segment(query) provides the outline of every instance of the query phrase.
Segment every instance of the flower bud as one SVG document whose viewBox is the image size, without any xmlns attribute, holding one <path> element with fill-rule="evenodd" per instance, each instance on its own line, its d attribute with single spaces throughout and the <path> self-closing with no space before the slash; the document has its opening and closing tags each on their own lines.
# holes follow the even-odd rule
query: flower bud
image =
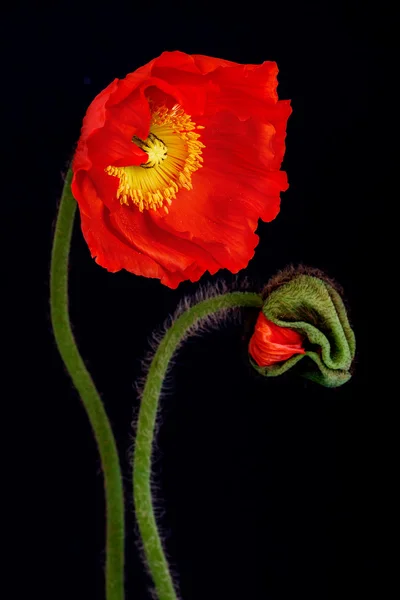
<svg viewBox="0 0 400 600">
<path fill-rule="evenodd" d="M 348 381 L 351 376 L 350 370 L 355 354 L 355 340 L 340 293 L 331 281 L 320 272 L 302 267 L 298 269 L 287 269 L 271 280 L 265 289 L 265 301 L 254 332 L 249 344 L 250 362 L 258 372 L 267 377 L 280 375 L 298 363 L 298 372 L 305 377 L 327 387 L 337 387 Z"/>
</svg>

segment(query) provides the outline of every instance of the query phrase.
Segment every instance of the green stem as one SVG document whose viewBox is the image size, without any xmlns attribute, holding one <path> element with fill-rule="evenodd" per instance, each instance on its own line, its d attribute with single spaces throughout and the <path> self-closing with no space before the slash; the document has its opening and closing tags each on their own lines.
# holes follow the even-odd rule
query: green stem
<svg viewBox="0 0 400 600">
<path fill-rule="evenodd" d="M 159 398 L 164 379 L 171 359 L 177 348 L 187 334 L 189 329 L 199 321 L 222 310 L 240 307 L 261 308 L 263 303 L 261 297 L 256 293 L 233 292 L 204 300 L 191 307 L 181 315 L 176 320 L 165 334 L 155 354 L 146 378 L 138 419 L 133 462 L 133 488 L 136 516 L 150 573 L 153 579 L 158 599 L 163 600 L 177 600 L 178 596 L 173 583 L 167 560 L 164 553 L 160 536 L 157 528 L 151 494 L 151 463 L 152 449 Z"/>
<path fill-rule="evenodd" d="M 107 600 L 123 600 L 124 596 L 124 504 L 122 479 L 117 448 L 110 424 L 100 397 L 78 351 L 71 327 L 68 310 L 68 262 L 76 204 L 71 191 L 72 173 L 69 169 L 64 185 L 55 229 L 51 260 L 50 291 L 51 319 L 57 346 L 71 379 L 79 393 L 94 433 L 98 447 L 104 476 L 107 520 L 106 533 L 106 562 L 105 575 Z"/>
</svg>

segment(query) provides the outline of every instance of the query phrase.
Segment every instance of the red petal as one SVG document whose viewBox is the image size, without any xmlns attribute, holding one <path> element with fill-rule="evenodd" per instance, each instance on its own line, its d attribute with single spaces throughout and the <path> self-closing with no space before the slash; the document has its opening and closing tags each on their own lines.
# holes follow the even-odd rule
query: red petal
<svg viewBox="0 0 400 600">
<path fill-rule="evenodd" d="M 238 64 L 231 61 L 226 60 L 202 55 L 192 55 L 195 64 L 202 74 L 207 74 L 215 70 L 219 67 L 229 67 L 238 66 Z"/>
<path fill-rule="evenodd" d="M 118 79 L 116 79 L 96 97 L 90 105 L 84 118 L 78 145 L 74 156 L 72 168 L 75 173 L 81 169 L 88 170 L 93 165 L 88 151 L 87 142 L 88 137 L 95 131 L 103 127 L 106 120 L 106 106 L 112 94 L 118 87 Z"/>
<path fill-rule="evenodd" d="M 185 271 L 194 265 L 204 273 L 207 269 L 214 273 L 221 266 L 204 249 L 189 241 L 176 236 L 158 227 L 156 221 L 150 217 L 150 211 L 139 212 L 136 207 L 121 206 L 117 210 L 110 214 L 110 222 L 124 239 L 138 250 L 150 256 L 166 270 L 172 273 Z"/>
<path fill-rule="evenodd" d="M 230 67 L 220 67 L 208 75 L 211 82 L 219 87 L 219 94 L 215 97 L 210 97 L 207 106 L 207 114 L 214 114 L 218 111 L 223 110 L 233 112 L 241 119 L 246 119 L 250 117 L 256 117 L 262 120 L 268 120 L 269 108 L 278 102 L 277 90 L 277 77 L 278 69 L 275 62 L 265 62 L 261 65 L 238 65 Z"/>
<path fill-rule="evenodd" d="M 93 182 L 85 172 L 80 171 L 73 185 L 73 193 L 80 205 L 82 231 L 91 252 L 92 257 L 96 257 L 96 262 L 111 272 L 125 269 L 135 274 L 160 278 L 165 285 L 175 287 L 182 281 L 189 279 L 196 282 L 207 269 L 214 274 L 221 266 L 200 246 L 159 229 L 151 219 L 148 211 L 141 213 L 134 207 L 121 207 L 117 201 L 114 212 L 110 212 L 99 195 Z M 103 185 L 100 192 L 104 193 L 105 189 Z"/>
<path fill-rule="evenodd" d="M 199 74 L 200 72 L 195 63 L 193 55 L 189 55 L 180 51 L 175 51 L 169 52 L 167 51 L 162 53 L 159 57 L 155 59 L 153 63 L 152 70 L 153 74 L 157 69 L 161 69 L 165 68 L 170 69 L 176 69 L 182 72 L 190 72 Z"/>
<path fill-rule="evenodd" d="M 172 95 L 179 99 L 178 103 L 184 108 L 185 112 L 195 118 L 199 115 L 204 114 L 209 98 L 216 95 L 218 88 L 204 76 L 197 72 L 183 71 L 165 67 L 160 68 L 156 64 L 153 69 L 153 74 L 161 80 L 165 80 L 173 87 L 175 91 Z"/>
<path fill-rule="evenodd" d="M 195 173 L 192 178 L 193 190 L 180 190 L 169 209 L 169 214 L 165 216 L 155 213 L 151 213 L 151 218 L 161 227 L 182 238 L 190 240 L 197 245 L 205 249 L 219 264 L 221 268 L 226 268 L 235 273 L 246 266 L 252 257 L 259 238 L 254 232 L 258 221 L 245 218 L 234 206 L 223 193 L 214 188 L 215 179 L 213 180 L 210 173 L 205 169 Z"/>
<path fill-rule="evenodd" d="M 201 135 L 206 147 L 203 151 L 204 165 L 202 172 L 214 181 L 214 188 L 225 195 L 224 203 L 230 211 L 235 210 L 255 220 L 262 218 L 265 222 L 275 218 L 279 211 L 280 199 L 280 192 L 286 190 L 288 186 L 286 174 L 279 171 L 285 148 L 284 142 L 286 121 L 288 116 L 287 105 L 278 103 L 271 114 L 274 122 L 264 124 L 255 119 L 241 121 L 230 113 L 219 113 L 208 120 L 207 125 Z"/>
<path fill-rule="evenodd" d="M 111 97 L 114 95 L 118 88 L 119 80 L 116 79 L 108 85 L 102 92 L 97 95 L 90 105 L 83 120 L 83 125 L 82 125 L 80 141 L 85 142 L 88 137 L 95 131 L 100 128 L 103 127 L 106 121 L 107 114 L 106 109 Z"/>
<path fill-rule="evenodd" d="M 296 354 L 304 354 L 305 350 L 303 347 L 303 337 L 295 330 L 288 328 L 280 327 L 267 319 L 261 311 L 257 320 L 254 332 L 249 344 L 249 353 L 258 365 L 262 367 L 272 365 L 287 360 Z"/>
<path fill-rule="evenodd" d="M 99 197 L 89 177 L 82 172 L 80 184 L 80 190 L 90 208 L 90 213 L 86 214 L 81 209 L 81 223 L 82 231 L 93 258 L 96 258 L 96 262 L 108 270 L 114 272 L 124 269 L 136 274 L 148 277 L 163 277 L 163 270 L 153 259 L 138 251 L 119 237 L 117 233 L 109 226 L 108 211 Z"/>
</svg>

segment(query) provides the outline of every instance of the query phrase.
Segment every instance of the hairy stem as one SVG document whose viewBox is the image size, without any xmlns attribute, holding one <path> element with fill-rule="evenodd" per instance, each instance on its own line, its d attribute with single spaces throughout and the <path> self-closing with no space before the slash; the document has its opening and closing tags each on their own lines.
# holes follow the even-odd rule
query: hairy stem
<svg viewBox="0 0 400 600">
<path fill-rule="evenodd" d="M 263 303 L 261 298 L 257 293 L 233 292 L 204 300 L 193 306 L 180 315 L 165 334 L 155 354 L 146 378 L 138 419 L 133 461 L 133 490 L 136 516 L 150 573 L 153 579 L 158 600 L 177 600 L 177 595 L 156 523 L 151 493 L 151 465 L 152 449 L 157 412 L 162 385 L 172 356 L 190 328 L 199 321 L 222 310 L 241 307 L 261 308 Z"/>
<path fill-rule="evenodd" d="M 92 379 L 79 353 L 70 324 L 68 306 L 68 263 L 76 204 L 71 191 L 72 173 L 69 169 L 64 185 L 55 229 L 51 260 L 50 291 L 51 320 L 58 349 L 68 372 L 80 396 L 92 427 L 99 451 L 104 477 L 107 519 L 106 532 L 106 564 L 105 575 L 107 600 L 123 600 L 124 596 L 124 504 L 122 479 L 117 448 L 110 424 L 103 405 Z"/>
</svg>

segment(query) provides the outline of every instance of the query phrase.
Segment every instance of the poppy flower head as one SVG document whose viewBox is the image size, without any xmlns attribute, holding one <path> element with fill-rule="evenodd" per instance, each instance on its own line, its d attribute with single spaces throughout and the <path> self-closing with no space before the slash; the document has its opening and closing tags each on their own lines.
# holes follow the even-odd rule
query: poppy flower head
<svg viewBox="0 0 400 600">
<path fill-rule="evenodd" d="M 73 162 L 72 191 L 79 205 L 82 230 L 92 255 L 98 263 L 112 272 L 124 269 L 136 274 L 158 278 L 166 285 L 173 288 L 186 279 L 196 282 L 206 270 L 213 274 L 223 267 L 234 273 L 247 266 L 259 241 L 255 232 L 259 218 L 270 222 L 279 212 L 280 192 L 288 188 L 286 175 L 280 168 L 285 149 L 286 124 L 291 111 L 290 101 L 279 101 L 277 95 L 277 65 L 271 61 L 259 65 L 241 65 L 220 59 L 177 52 L 166 52 L 121 80 L 116 79 L 94 99 L 87 112 Z"/>
</svg>

